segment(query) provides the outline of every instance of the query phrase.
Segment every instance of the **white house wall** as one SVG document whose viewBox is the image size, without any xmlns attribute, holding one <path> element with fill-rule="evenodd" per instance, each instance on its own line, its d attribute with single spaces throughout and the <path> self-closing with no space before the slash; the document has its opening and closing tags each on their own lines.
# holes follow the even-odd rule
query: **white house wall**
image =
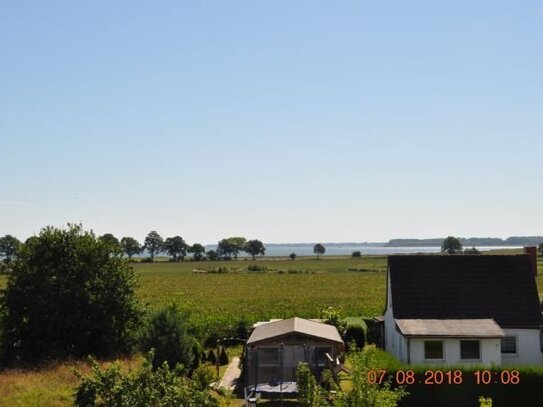
<svg viewBox="0 0 543 407">
<path fill-rule="evenodd" d="M 460 339 L 456 338 L 411 338 L 409 345 L 411 353 L 410 364 L 441 365 L 468 365 L 472 364 L 495 365 L 500 365 L 501 359 L 501 348 L 500 339 L 488 338 L 480 339 L 481 351 L 481 359 L 477 361 L 468 361 L 460 359 Z M 429 361 L 424 359 L 424 340 L 443 340 L 444 361 Z M 465 338 L 468 339 L 479 339 L 477 338 Z"/>
<path fill-rule="evenodd" d="M 393 317 L 392 306 L 392 302 L 390 290 L 390 281 L 388 281 L 387 288 L 387 308 L 385 311 L 384 319 L 385 329 L 385 350 L 393 355 L 398 359 L 404 363 L 408 363 L 408 356 L 407 341 L 405 337 L 396 329 L 396 325 Z M 390 278 L 388 274 L 386 278 Z"/>
<path fill-rule="evenodd" d="M 508 336 L 517 336 L 517 355 L 501 354 L 502 365 L 526 365 L 543 364 L 543 353 L 541 352 L 540 331 L 537 329 L 503 329 L 507 337 Z"/>
</svg>

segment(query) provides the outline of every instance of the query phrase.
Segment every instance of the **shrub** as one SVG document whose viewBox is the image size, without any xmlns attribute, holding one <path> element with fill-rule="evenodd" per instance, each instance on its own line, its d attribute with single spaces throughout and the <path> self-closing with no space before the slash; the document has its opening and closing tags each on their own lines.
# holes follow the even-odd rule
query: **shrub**
<svg viewBox="0 0 543 407">
<path fill-rule="evenodd" d="M 198 390 L 203 390 L 208 389 L 210 384 L 214 381 L 215 376 L 215 372 L 212 366 L 208 364 L 203 364 L 194 370 L 191 376 L 191 378 L 194 382 L 195 385 Z"/>
<path fill-rule="evenodd" d="M 259 271 L 263 272 L 268 270 L 269 269 L 265 266 L 261 266 L 256 264 L 252 264 L 247 267 L 248 271 Z"/>
<path fill-rule="evenodd" d="M 235 329 L 235 333 L 237 338 L 246 339 L 248 338 L 249 334 L 250 323 L 246 320 L 244 319 L 240 319 L 237 323 Z"/>
<path fill-rule="evenodd" d="M 372 318 L 364 318 L 363 320 L 367 327 L 366 336 L 366 343 L 375 344 L 382 347 L 383 340 L 381 326 L 379 322 Z"/>
<path fill-rule="evenodd" d="M 187 369 L 191 370 L 197 367 L 201 350 L 200 346 L 194 338 L 188 334 L 184 317 L 178 309 L 173 304 L 153 314 L 147 325 L 143 330 L 141 338 L 141 349 L 146 352 L 154 348 L 153 368 L 157 368 L 166 362 L 172 370 L 178 364 L 182 365 Z"/>
<path fill-rule="evenodd" d="M 219 358 L 219 364 L 222 366 L 229 364 L 229 360 L 225 347 L 221 347 L 221 350 Z"/>
<path fill-rule="evenodd" d="M 136 330 L 142 315 L 135 296 L 136 278 L 133 270 L 113 247 L 100 243 L 92 232 L 85 232 L 80 225 L 68 225 L 68 229 L 44 228 L 39 235 L 29 238 L 21 247 L 18 259 L 13 262 L 13 272 L 9 274 L 6 288 L 0 300 L 0 309 L 4 310 L 3 327 L 4 364 L 12 364 L 20 362 L 35 363 L 46 360 L 85 356 L 90 354 L 103 357 L 117 353 L 130 351 L 135 344 Z"/>
<path fill-rule="evenodd" d="M 342 407 L 356 407 L 360 406 L 371 407 L 393 407 L 397 406 L 399 401 L 407 394 L 403 388 L 392 388 L 390 379 L 380 385 L 370 384 L 368 381 L 368 371 L 382 368 L 378 359 L 378 350 L 373 345 L 367 346 L 362 350 L 351 349 L 350 361 L 351 363 L 351 374 L 352 388 L 348 391 L 339 394 L 333 406 Z M 419 404 L 422 405 L 440 405 L 438 404 Z"/>
<path fill-rule="evenodd" d="M 353 251 L 352 253 L 352 257 L 355 258 L 360 258 L 361 256 L 361 251 Z"/>
<path fill-rule="evenodd" d="M 231 272 L 232 270 L 230 267 L 222 266 L 218 267 L 213 267 L 208 269 L 208 273 L 215 274 L 222 274 Z"/>
<path fill-rule="evenodd" d="M 297 256 L 296 253 L 294 253 L 294 252 L 290 254 L 289 257 L 293 262 L 295 260 Z"/>
<path fill-rule="evenodd" d="M 0 274 L 9 274 L 9 273 L 11 270 L 11 264 L 4 260 L 5 261 L 0 261 Z"/>
<path fill-rule="evenodd" d="M 349 344 L 353 342 L 355 343 L 356 347 L 360 349 L 364 347 L 366 341 L 367 335 L 367 327 L 364 321 L 360 318 L 350 318 L 346 320 L 346 327 L 343 335 L 345 343 Z"/>
<path fill-rule="evenodd" d="M 146 361 L 140 370 L 136 372 L 122 373 L 120 367 L 115 364 L 103 371 L 94 361 L 92 375 L 86 376 L 76 373 L 81 381 L 76 391 L 75 400 L 75 405 L 79 407 L 107 406 L 126 407 L 171 406 L 188 406 L 219 407 L 227 405 L 225 400 L 214 394 L 207 388 L 202 386 L 207 377 L 199 374 L 195 381 L 182 376 L 179 371 L 170 369 L 167 363 L 157 369 L 152 369 L 151 356 Z"/>
<path fill-rule="evenodd" d="M 329 405 L 326 398 L 324 389 L 319 386 L 307 363 L 300 363 L 296 370 L 296 381 L 298 388 L 298 401 L 302 407 L 328 407 Z"/>
<path fill-rule="evenodd" d="M 337 309 L 331 306 L 329 306 L 321 311 L 321 317 L 325 323 L 335 326 L 340 332 L 344 330 L 345 326 L 345 323 L 342 317 L 340 310 Z"/>
<path fill-rule="evenodd" d="M 213 349 L 210 349 L 207 356 L 207 361 L 212 365 L 216 365 L 217 361 L 217 357 Z"/>
<path fill-rule="evenodd" d="M 153 263 L 154 261 L 154 259 L 150 257 L 146 257 L 141 259 L 141 263 Z"/>
</svg>

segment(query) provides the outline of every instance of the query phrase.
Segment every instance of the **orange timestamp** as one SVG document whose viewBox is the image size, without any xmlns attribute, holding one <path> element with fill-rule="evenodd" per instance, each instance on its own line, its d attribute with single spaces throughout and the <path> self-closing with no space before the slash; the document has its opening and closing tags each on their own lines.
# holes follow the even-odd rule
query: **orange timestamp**
<svg viewBox="0 0 543 407">
<path fill-rule="evenodd" d="M 416 372 L 412 370 L 399 370 L 389 373 L 383 369 L 373 369 L 368 371 L 367 376 L 367 384 L 381 384 L 390 379 L 397 385 L 411 385 L 415 384 L 432 385 L 461 385 L 464 381 L 464 375 L 467 374 L 460 370 L 426 370 L 423 372 Z M 500 371 L 484 370 L 476 370 L 469 373 L 475 384 L 480 385 L 498 384 L 509 385 L 515 385 L 520 383 L 520 372 L 517 370 L 504 370 Z"/>
</svg>

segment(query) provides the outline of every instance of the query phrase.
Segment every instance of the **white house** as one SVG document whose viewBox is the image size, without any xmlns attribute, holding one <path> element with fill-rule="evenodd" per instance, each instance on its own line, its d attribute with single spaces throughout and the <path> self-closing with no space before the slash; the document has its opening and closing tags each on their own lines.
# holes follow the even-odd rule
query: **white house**
<svg viewBox="0 0 543 407">
<path fill-rule="evenodd" d="M 385 349 L 405 363 L 416 364 L 466 365 L 471 364 L 496 365 L 535 365 L 543 363 L 543 350 L 542 333 L 543 321 L 535 278 L 532 258 L 528 255 L 398 255 L 388 257 L 387 292 L 384 327 L 385 333 Z"/>
</svg>

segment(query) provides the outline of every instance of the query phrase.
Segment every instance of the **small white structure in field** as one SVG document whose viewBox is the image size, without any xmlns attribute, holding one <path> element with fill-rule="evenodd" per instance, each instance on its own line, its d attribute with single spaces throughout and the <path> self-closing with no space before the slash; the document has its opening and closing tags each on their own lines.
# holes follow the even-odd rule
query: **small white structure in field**
<svg viewBox="0 0 543 407">
<path fill-rule="evenodd" d="M 496 365 L 535 365 L 543 363 L 543 345 L 541 331 L 543 320 L 534 273 L 533 260 L 529 255 L 399 255 L 388 257 L 387 292 L 384 329 L 385 333 L 385 349 L 405 363 L 416 364 L 467 365 L 471 364 Z"/>
</svg>

